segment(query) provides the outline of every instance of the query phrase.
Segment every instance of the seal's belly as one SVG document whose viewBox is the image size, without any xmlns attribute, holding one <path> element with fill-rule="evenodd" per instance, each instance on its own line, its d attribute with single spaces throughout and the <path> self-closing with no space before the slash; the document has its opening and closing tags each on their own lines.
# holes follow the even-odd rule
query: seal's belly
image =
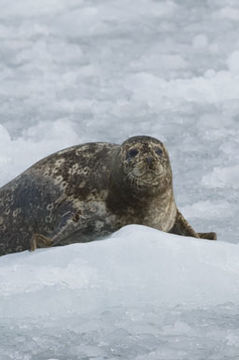
<svg viewBox="0 0 239 360">
<path fill-rule="evenodd" d="M 73 213 L 69 216 L 69 220 L 65 221 L 65 224 L 62 224 L 62 217 L 60 223 L 56 225 L 56 229 L 60 227 L 67 227 L 64 236 L 65 240 L 61 241 L 61 243 L 84 242 L 91 241 L 96 239 L 107 235 L 117 230 L 121 227 L 127 224 L 127 220 L 120 217 L 114 214 L 108 209 L 104 200 L 95 201 L 85 201 L 77 200 L 77 207 L 74 203 Z M 57 242 L 57 232 L 55 231 L 48 235 L 51 236 L 55 236 Z"/>
<path fill-rule="evenodd" d="M 76 238 L 75 241 L 80 242 L 91 241 L 109 234 L 117 230 L 126 225 L 133 224 L 139 224 L 149 226 L 163 231 L 167 231 L 172 227 L 171 223 L 175 218 L 176 207 L 173 207 L 168 214 L 159 212 L 153 207 L 143 217 L 139 217 L 127 208 L 119 214 L 115 214 L 112 210 L 107 207 L 107 202 L 103 199 L 102 201 L 78 202 L 77 211 L 81 214 L 77 222 L 76 231 L 73 230 L 71 235 L 71 241 L 73 236 Z"/>
</svg>

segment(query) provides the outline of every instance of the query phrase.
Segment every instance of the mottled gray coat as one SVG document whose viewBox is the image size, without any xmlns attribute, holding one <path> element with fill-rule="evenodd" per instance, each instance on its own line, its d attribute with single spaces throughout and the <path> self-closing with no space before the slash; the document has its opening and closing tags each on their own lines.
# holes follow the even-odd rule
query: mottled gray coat
<svg viewBox="0 0 239 360">
<path fill-rule="evenodd" d="M 104 236 L 127 224 L 144 224 L 161 230 L 190 236 L 199 237 L 178 211 L 174 200 L 172 182 L 172 174 L 167 152 L 162 143 L 156 139 L 143 136 L 130 138 L 121 145 L 106 143 L 90 143 L 76 146 L 60 151 L 45 158 L 35 164 L 9 183 L 0 189 L 0 255 L 40 247 L 51 246 L 90 241 Z M 209 238 L 214 236 L 207 234 Z"/>
</svg>

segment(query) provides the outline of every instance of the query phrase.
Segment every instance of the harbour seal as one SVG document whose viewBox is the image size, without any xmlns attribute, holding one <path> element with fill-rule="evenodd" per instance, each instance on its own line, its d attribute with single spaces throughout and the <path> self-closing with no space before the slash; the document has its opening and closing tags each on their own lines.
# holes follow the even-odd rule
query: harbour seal
<svg viewBox="0 0 239 360">
<path fill-rule="evenodd" d="M 136 136 L 128 139 L 120 145 L 102 142 L 88 143 L 71 147 L 57 152 L 39 161 L 0 189 L 0 255 L 41 247 L 55 246 L 69 244 L 76 242 L 87 242 L 107 235 L 128 224 L 143 224 L 167 232 L 198 238 L 216 239 L 216 233 L 196 233 L 176 207 L 173 190 L 172 172 L 168 153 L 163 143 L 155 138 L 146 136 Z"/>
</svg>

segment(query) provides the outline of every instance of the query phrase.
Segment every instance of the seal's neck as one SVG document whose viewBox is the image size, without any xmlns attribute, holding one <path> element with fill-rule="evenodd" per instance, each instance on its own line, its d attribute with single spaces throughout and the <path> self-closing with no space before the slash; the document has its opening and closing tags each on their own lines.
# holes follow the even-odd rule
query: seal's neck
<svg viewBox="0 0 239 360">
<path fill-rule="evenodd" d="M 155 206 L 157 207 L 159 203 L 161 208 L 164 208 L 164 202 L 166 208 L 170 199 L 173 199 L 173 191 L 172 184 L 166 186 L 162 186 L 158 189 L 154 189 L 153 187 L 138 187 L 133 183 L 127 181 L 126 176 L 119 172 L 118 171 L 117 176 L 115 172 L 110 180 L 109 189 L 107 200 L 107 206 L 115 213 L 122 214 L 128 212 L 132 214 L 137 213 L 137 214 L 142 213 L 141 215 L 143 218 L 145 214 Z"/>
</svg>

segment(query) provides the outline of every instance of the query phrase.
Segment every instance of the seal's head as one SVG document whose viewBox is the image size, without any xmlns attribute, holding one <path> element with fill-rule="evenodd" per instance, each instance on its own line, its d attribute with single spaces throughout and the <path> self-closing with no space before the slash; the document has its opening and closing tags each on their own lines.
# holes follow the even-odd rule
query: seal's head
<svg viewBox="0 0 239 360">
<path fill-rule="evenodd" d="M 172 186 L 172 172 L 167 151 L 162 142 L 152 137 L 144 136 L 136 136 L 128 139 L 121 145 L 117 157 L 117 165 L 119 168 L 124 180 L 124 187 L 130 188 L 132 192 L 142 193 L 143 192 L 148 195 L 152 194 L 153 195 L 164 192 L 167 188 Z"/>
</svg>

